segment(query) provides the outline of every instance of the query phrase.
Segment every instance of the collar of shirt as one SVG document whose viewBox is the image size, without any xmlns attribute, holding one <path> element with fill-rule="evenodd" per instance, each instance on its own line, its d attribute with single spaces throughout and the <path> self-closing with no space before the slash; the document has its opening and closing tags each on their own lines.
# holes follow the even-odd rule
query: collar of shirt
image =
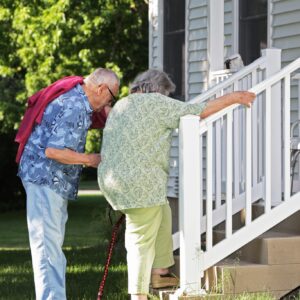
<svg viewBox="0 0 300 300">
<path fill-rule="evenodd" d="M 88 114 L 92 114 L 93 112 L 93 110 L 83 89 L 81 85 L 79 84 L 78 83 L 75 87 L 76 91 L 80 94 L 82 95 L 82 97 L 86 110 Z"/>
</svg>

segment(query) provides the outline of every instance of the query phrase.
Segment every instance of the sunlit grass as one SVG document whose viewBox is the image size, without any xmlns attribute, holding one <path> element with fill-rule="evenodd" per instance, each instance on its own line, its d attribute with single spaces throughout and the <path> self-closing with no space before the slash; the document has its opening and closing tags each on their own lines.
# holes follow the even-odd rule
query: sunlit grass
<svg viewBox="0 0 300 300">
<path fill-rule="evenodd" d="M 106 202 L 103 197 L 97 196 L 81 196 L 77 202 L 69 203 L 68 211 L 69 213 L 69 219 L 67 224 L 64 251 L 68 262 L 67 271 L 67 296 L 68 300 L 96 299 L 100 281 L 102 277 L 105 263 L 107 246 L 110 236 L 111 226 L 106 216 Z M 19 211 L 0 214 L 0 300 L 29 299 L 35 299 L 34 291 L 33 278 L 26 223 L 26 215 L 24 211 Z M 122 238 L 117 245 L 113 256 L 105 289 L 105 295 L 104 299 L 110 299 L 119 300 L 127 299 L 127 271 L 125 259 L 125 251 Z"/>
</svg>

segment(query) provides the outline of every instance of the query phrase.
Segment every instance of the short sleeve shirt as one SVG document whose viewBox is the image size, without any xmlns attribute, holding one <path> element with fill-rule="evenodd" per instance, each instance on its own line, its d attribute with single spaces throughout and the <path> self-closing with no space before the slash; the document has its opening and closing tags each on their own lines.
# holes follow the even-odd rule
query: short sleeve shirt
<svg viewBox="0 0 300 300">
<path fill-rule="evenodd" d="M 40 185 L 46 185 L 65 199 L 74 200 L 77 195 L 79 179 L 82 169 L 81 165 L 62 164 L 45 156 L 45 152 L 46 148 L 69 149 L 80 153 L 84 153 L 87 133 L 91 123 L 92 108 L 80 84 L 74 87 L 74 88 L 55 99 L 46 107 L 41 124 L 35 126 L 26 145 L 20 162 L 18 174 L 22 180 L 34 183 Z"/>
<path fill-rule="evenodd" d="M 167 202 L 167 184 L 169 164 L 169 155 L 171 144 L 172 131 L 179 126 L 180 117 L 190 114 L 199 115 L 204 109 L 206 104 L 188 104 L 162 95 L 158 93 L 152 93 L 148 94 L 133 94 L 119 101 L 112 110 L 108 118 L 104 131 L 101 154 L 101 162 L 98 168 L 98 179 L 99 185 L 106 198 L 115 210 L 120 210 L 132 208 L 138 208 L 162 205 Z"/>
</svg>

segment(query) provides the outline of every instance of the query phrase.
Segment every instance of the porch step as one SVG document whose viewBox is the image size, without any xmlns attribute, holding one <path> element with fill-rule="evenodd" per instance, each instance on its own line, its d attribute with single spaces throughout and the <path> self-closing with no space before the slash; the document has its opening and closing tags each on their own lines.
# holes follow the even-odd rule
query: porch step
<svg viewBox="0 0 300 300">
<path fill-rule="evenodd" d="M 231 255 L 213 267 L 206 271 L 201 285 L 208 291 L 209 298 L 226 299 L 245 293 L 267 293 L 277 299 L 283 296 L 300 285 L 300 235 L 295 235 L 295 233 L 274 231 L 274 229 L 278 230 L 286 227 L 275 227 L 270 231 L 266 232 Z M 175 264 L 171 271 L 178 276 L 180 275 L 180 257 L 175 255 Z M 215 243 L 224 238 L 225 232 L 220 230 L 214 232 L 214 237 Z M 172 291 L 160 291 L 160 299 L 168 299 Z M 185 299 L 204 299 L 202 295 L 198 297 Z"/>
<path fill-rule="evenodd" d="M 207 289 L 209 298 L 217 297 L 217 299 L 228 299 L 243 293 L 268 294 L 277 299 L 285 295 L 300 285 L 300 263 L 286 264 L 273 264 L 275 265 L 254 263 L 238 259 L 240 258 L 227 258 L 206 271 L 201 286 Z M 180 270 L 180 256 L 174 256 L 175 264 L 172 268 L 172 272 L 179 276 Z M 174 292 L 170 290 L 158 290 L 157 296 L 160 291 L 160 299 L 170 299 L 166 296 Z M 192 299 L 204 299 L 203 295 L 196 298 Z"/>
<path fill-rule="evenodd" d="M 218 291 L 226 295 L 235 295 L 243 293 L 264 293 L 268 292 L 278 299 L 300 285 L 300 263 L 296 264 L 278 264 L 274 265 L 250 263 L 245 261 L 238 261 L 230 259 L 226 259 L 210 269 L 206 273 L 206 281 L 208 284 L 211 291 Z"/>
<path fill-rule="evenodd" d="M 292 233 L 281 232 L 275 231 L 268 231 L 249 243 L 238 250 L 229 257 L 233 259 L 247 261 L 252 263 L 273 265 L 280 264 L 294 264 L 300 263 L 300 235 L 296 235 Z M 225 235 L 224 231 L 214 231 L 214 237 L 216 241 L 222 240 Z"/>
</svg>

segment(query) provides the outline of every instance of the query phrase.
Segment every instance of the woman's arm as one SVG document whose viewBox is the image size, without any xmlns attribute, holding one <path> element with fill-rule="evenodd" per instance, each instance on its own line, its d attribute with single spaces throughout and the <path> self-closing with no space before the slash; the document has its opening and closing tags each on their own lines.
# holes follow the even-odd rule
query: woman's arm
<svg viewBox="0 0 300 300">
<path fill-rule="evenodd" d="M 254 93 L 252 93 L 245 91 L 237 91 L 239 92 L 234 92 L 220 97 L 213 100 L 208 101 L 207 104 L 206 108 L 204 109 L 200 115 L 201 119 L 206 118 L 211 115 L 231 105 L 236 104 L 242 104 L 250 108 L 256 96 Z"/>
</svg>

